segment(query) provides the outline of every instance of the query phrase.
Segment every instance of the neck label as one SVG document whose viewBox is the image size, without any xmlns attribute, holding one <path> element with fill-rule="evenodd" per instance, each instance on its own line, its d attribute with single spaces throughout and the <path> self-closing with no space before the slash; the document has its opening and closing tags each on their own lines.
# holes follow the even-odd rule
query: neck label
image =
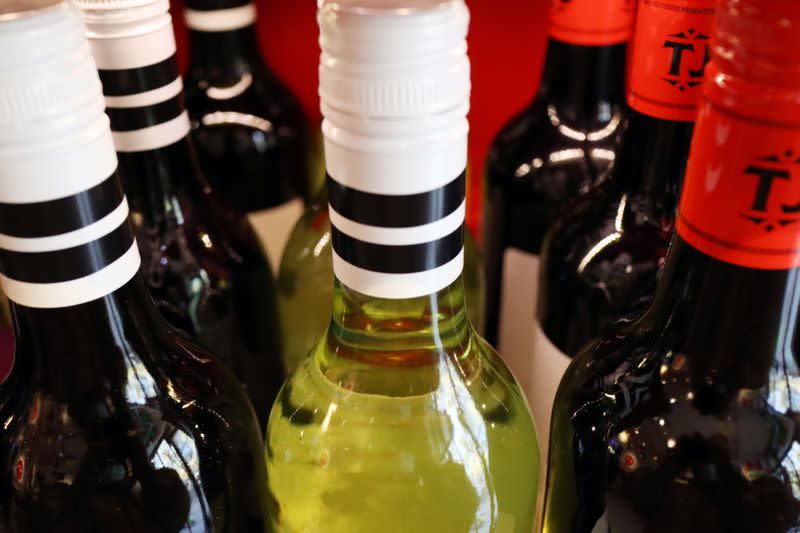
<svg viewBox="0 0 800 533">
<path fill-rule="evenodd" d="M 605 46 L 619 44 L 627 41 L 631 38 L 635 7 L 635 0 L 552 0 L 550 14 L 550 36 L 560 41 L 576 45 L 591 46 Z"/>
<path fill-rule="evenodd" d="M 707 101 L 702 106 L 695 131 L 677 222 L 677 231 L 684 241 L 705 254 L 720 260 L 747 268 L 762 269 L 788 269 L 800 266 L 800 124 L 779 124 L 740 116 Z"/>
<path fill-rule="evenodd" d="M 135 36 L 129 44 L 127 39 L 100 38 L 91 40 L 93 53 L 103 61 L 98 60 L 99 73 L 106 99 L 106 112 L 109 117 L 115 147 L 118 152 L 140 152 L 158 149 L 174 144 L 187 136 L 190 130 L 190 124 L 184 101 L 183 87 L 175 54 L 175 44 L 171 23 L 155 31 Z M 143 47 L 150 52 L 132 54 L 138 57 L 132 58 L 129 51 L 137 47 Z M 120 40 L 127 45 L 120 47 Z"/>
<path fill-rule="evenodd" d="M 184 8 L 184 19 L 187 27 L 191 30 L 203 32 L 219 32 L 232 31 L 244 28 L 253 25 L 256 20 L 256 9 L 254 4 L 248 2 L 240 6 L 223 9 L 205 10 Z"/>
<path fill-rule="evenodd" d="M 411 298 L 433 293 L 446 287 L 457 279 L 463 268 L 463 239 L 465 212 L 465 171 L 442 186 L 422 193 L 399 195 L 363 191 L 348 186 L 329 175 L 328 186 L 335 274 L 348 287 L 371 296 L 394 299 Z"/>
<path fill-rule="evenodd" d="M 116 172 L 100 184 L 74 195 L 53 200 L 25 203 L 0 203 L 0 282 L 9 299 L 24 306 L 39 308 L 54 308 L 74 306 L 100 298 L 116 290 L 129 281 L 138 270 L 140 263 L 138 251 L 128 219 L 128 204 L 123 194 L 120 180 Z"/>
<path fill-rule="evenodd" d="M 714 0 L 640 0 L 633 43 L 627 99 L 630 106 L 641 113 L 664 120 L 681 121 L 694 121 L 702 91 L 702 83 L 706 66 L 711 56 L 710 42 L 716 9 Z"/>
</svg>

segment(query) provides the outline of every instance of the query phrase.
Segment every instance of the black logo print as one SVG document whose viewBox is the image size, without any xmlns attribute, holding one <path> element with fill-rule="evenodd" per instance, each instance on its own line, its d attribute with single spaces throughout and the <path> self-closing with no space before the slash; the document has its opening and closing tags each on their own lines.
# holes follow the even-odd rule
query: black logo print
<svg viewBox="0 0 800 533">
<path fill-rule="evenodd" d="M 756 176 L 758 181 L 753 198 L 748 210 L 742 213 L 743 217 L 762 228 L 765 232 L 772 232 L 777 228 L 784 227 L 800 222 L 800 202 L 794 203 L 784 203 L 785 197 L 779 195 L 778 201 L 772 201 L 777 183 L 790 181 L 792 177 L 792 167 L 800 164 L 800 157 L 790 148 L 781 153 L 755 158 L 752 164 L 745 168 L 744 174 L 748 176 Z"/>
<path fill-rule="evenodd" d="M 693 27 L 681 33 L 670 34 L 662 47 L 671 50 L 671 59 L 667 75 L 661 77 L 664 81 L 682 92 L 688 88 L 696 87 L 701 84 L 705 68 L 710 60 L 709 36 L 697 31 Z"/>
</svg>

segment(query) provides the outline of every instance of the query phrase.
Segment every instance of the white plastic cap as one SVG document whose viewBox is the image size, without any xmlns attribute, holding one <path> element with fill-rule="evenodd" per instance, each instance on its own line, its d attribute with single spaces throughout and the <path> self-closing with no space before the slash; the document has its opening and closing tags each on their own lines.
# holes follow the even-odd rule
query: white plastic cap
<svg viewBox="0 0 800 533">
<path fill-rule="evenodd" d="M 171 23 L 171 19 L 168 14 L 170 5 L 168 0 L 71 0 L 83 11 L 90 38 L 101 38 L 116 39 L 135 36 L 153 32 Z"/>
<path fill-rule="evenodd" d="M 15 203 L 31 203 L 66 197 L 88 189 L 112 175 L 117 163 L 99 77 L 86 39 L 80 11 L 66 0 L 16 0 L 0 7 L 0 50 L 8 53 L 0 53 L 0 202 Z"/>
<path fill-rule="evenodd" d="M 0 54 L 0 147 L 23 144 L 37 140 L 59 136 L 71 131 L 76 132 L 103 117 L 104 106 L 100 82 L 84 34 L 84 30 L 79 11 L 66 2 L 58 1 L 14 1 L 15 12 L 7 4 L 0 12 L 0 49 L 7 52 Z"/>
<path fill-rule="evenodd" d="M 469 22 L 469 12 L 463 0 L 320 0 L 318 15 L 322 53 L 320 64 L 320 95 L 323 114 L 340 113 L 379 118 L 414 118 L 433 115 L 468 105 L 470 90 L 470 65 L 468 60 L 466 39 Z"/>
</svg>

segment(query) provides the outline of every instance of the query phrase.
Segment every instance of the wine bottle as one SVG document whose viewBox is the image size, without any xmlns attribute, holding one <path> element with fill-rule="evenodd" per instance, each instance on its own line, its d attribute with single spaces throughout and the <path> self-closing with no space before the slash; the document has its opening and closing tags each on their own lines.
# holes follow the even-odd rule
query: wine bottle
<svg viewBox="0 0 800 533">
<path fill-rule="evenodd" d="M 175 56 L 176 47 L 167 0 L 75 0 L 84 11 L 90 43 L 99 68 L 121 171 L 132 205 L 133 219 L 143 257 L 143 271 L 151 292 L 164 316 L 174 325 L 187 332 L 220 357 L 245 384 L 263 426 L 284 377 L 280 352 L 280 337 L 276 295 L 268 261 L 244 216 L 226 207 L 210 188 L 197 164 Z"/>
<path fill-rule="evenodd" d="M 545 232 L 565 206 L 586 192 L 616 156 L 618 134 L 626 113 L 624 83 L 627 42 L 630 37 L 634 11 L 631 0 L 612 0 L 604 2 L 593 0 L 552 1 L 547 52 L 540 88 L 534 100 L 502 129 L 490 148 L 486 166 L 487 193 L 484 231 L 487 280 L 486 337 L 499 351 L 517 376 L 530 375 L 530 357 L 539 279 L 540 250 Z"/>
<path fill-rule="evenodd" d="M 129 218 L 98 75 L 86 39 L 80 11 L 64 0 L 22 0 L 0 5 L 0 49 L 9 53 L 0 54 L 0 283 L 11 302 L 17 349 L 12 371 L 0 388 L 0 415 L 4 422 L 0 440 L 0 530 L 5 533 L 212 532 L 268 532 L 266 472 L 256 418 L 242 387 L 215 359 L 168 327 L 155 308 L 139 269 L 140 258 Z"/>
<path fill-rule="evenodd" d="M 631 109 L 615 160 L 598 184 L 562 214 L 546 237 L 542 249 L 542 282 L 529 374 L 521 377 L 524 389 L 532 400 L 535 421 L 545 440 L 548 435 L 552 404 L 560 380 L 571 359 L 586 342 L 605 331 L 620 319 L 631 320 L 642 313 L 650 301 L 673 234 L 678 191 L 684 175 L 698 106 L 702 92 L 704 68 L 710 57 L 710 44 L 716 0 L 645 0 L 640 2 L 633 39 L 627 100 Z"/>
<path fill-rule="evenodd" d="M 269 70 L 259 51 L 255 25 L 256 9 L 252 0 L 185 0 L 184 18 L 189 31 L 189 67 L 186 79 L 187 106 L 200 161 L 213 188 L 233 207 L 247 214 L 276 271 L 291 229 L 303 213 L 303 199 L 309 186 L 309 126 L 298 101 L 285 85 Z"/>
<path fill-rule="evenodd" d="M 652 531 L 784 533 L 800 529 L 797 398 L 800 393 L 800 377 L 796 360 L 800 288 L 800 227 L 794 207 L 800 194 L 797 158 L 800 150 L 800 42 L 797 38 L 800 4 L 791 0 L 726 0 L 720 4 L 697 122 L 676 222 L 676 232 L 653 303 L 641 318 L 588 344 L 572 362 L 560 386 L 554 408 L 544 532 L 548 533 L 606 531 L 616 533 Z M 696 5 L 691 2 L 675 2 L 684 14 Z M 642 4 L 670 4 L 661 0 L 644 0 Z"/>
<path fill-rule="evenodd" d="M 323 188 L 316 195 L 292 231 L 282 259 L 277 284 L 285 368 L 289 373 L 308 355 L 330 322 L 333 285 L 331 225 L 328 213 L 328 190 Z M 464 269 L 462 277 L 464 283 L 466 303 L 469 318 L 479 334 L 482 330 L 484 311 L 485 282 L 481 265 L 480 254 L 469 230 L 465 228 L 464 247 Z"/>
<path fill-rule="evenodd" d="M 266 447 L 270 492 L 274 503 L 273 524 L 276 530 L 332 533 L 379 530 L 383 532 L 530 532 L 533 526 L 538 464 L 535 430 L 523 396 L 501 359 L 474 331 L 467 316 L 462 277 L 469 94 L 470 81 L 465 41 L 470 13 L 462 0 L 423 0 L 404 10 L 371 0 L 322 1 L 319 10 L 322 49 L 320 77 L 335 281 L 332 321 L 309 358 L 304 360 L 283 388 L 269 418 Z"/>
</svg>

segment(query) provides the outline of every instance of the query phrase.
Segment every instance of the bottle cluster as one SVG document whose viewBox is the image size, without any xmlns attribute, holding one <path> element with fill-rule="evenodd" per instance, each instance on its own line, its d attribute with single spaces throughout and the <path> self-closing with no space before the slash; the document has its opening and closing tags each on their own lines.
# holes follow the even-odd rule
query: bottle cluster
<svg viewBox="0 0 800 533">
<path fill-rule="evenodd" d="M 0 533 L 418 533 L 501 533 L 800 532 L 800 364 L 797 359 L 800 298 L 800 68 L 800 4 L 793 0 L 552 0 L 549 10 L 547 51 L 539 90 L 532 102 L 499 132 L 487 155 L 482 260 L 466 226 L 471 69 L 467 41 L 471 15 L 465 0 L 318 0 L 320 128 L 312 127 L 295 97 L 260 55 L 253 0 L 182 0 L 189 62 L 182 76 L 169 0 L 18 0 L 0 3 L 0 284 L 14 343 L 0 354 Z"/>
</svg>

